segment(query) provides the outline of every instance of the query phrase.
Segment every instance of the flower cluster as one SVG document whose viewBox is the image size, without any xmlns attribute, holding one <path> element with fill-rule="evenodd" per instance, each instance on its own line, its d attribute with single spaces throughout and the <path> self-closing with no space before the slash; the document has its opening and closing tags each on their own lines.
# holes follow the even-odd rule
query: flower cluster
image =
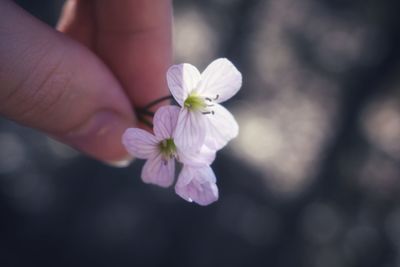
<svg viewBox="0 0 400 267">
<path fill-rule="evenodd" d="M 182 167 L 175 186 L 176 193 L 187 201 L 193 201 L 201 205 L 208 205 L 218 199 L 218 189 L 216 185 L 216 177 L 210 166 L 214 160 L 216 152 L 223 147 L 232 139 L 238 135 L 239 127 L 231 113 L 219 104 L 235 95 L 242 85 L 242 78 L 241 74 L 230 61 L 222 57 L 214 61 L 201 73 L 193 66 L 189 64 L 172 65 L 167 72 L 167 80 L 170 91 L 179 106 L 172 105 L 159 108 L 153 118 L 153 134 L 138 128 L 128 128 L 121 139 L 127 150 L 132 156 L 147 160 L 142 170 L 141 177 L 144 182 L 158 185 L 163 187 L 167 187 L 173 184 L 175 176 L 175 161 L 181 163 Z"/>
</svg>

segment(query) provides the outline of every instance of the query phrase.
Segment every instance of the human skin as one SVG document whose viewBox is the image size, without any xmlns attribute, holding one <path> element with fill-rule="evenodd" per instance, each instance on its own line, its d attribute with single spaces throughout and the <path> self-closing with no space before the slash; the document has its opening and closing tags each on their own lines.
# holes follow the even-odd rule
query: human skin
<svg viewBox="0 0 400 267">
<path fill-rule="evenodd" d="M 30 15 L 11 1 L 0 0 L 0 115 L 22 124 L 39 130 L 101 161 L 123 166 L 127 164 L 129 157 L 121 143 L 121 137 L 126 128 L 137 125 L 134 109 L 168 94 L 165 76 L 166 71 L 171 62 L 172 53 L 171 32 L 172 2 L 168 0 L 67 0 L 56 30 L 51 28 Z"/>
</svg>

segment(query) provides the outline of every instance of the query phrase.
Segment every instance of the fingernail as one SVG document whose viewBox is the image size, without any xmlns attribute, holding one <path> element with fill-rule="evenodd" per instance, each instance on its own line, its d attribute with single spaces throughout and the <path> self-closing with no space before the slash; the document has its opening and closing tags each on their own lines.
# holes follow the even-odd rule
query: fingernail
<svg viewBox="0 0 400 267">
<path fill-rule="evenodd" d="M 82 151 L 104 162 L 111 162 L 111 165 L 116 166 L 127 166 L 132 159 L 122 145 L 121 140 L 123 132 L 132 125 L 132 122 L 124 118 L 120 115 L 112 111 L 105 110 L 96 113 L 80 126 L 64 135 L 61 139 Z"/>
<path fill-rule="evenodd" d="M 134 158 L 130 156 L 129 156 L 126 158 L 121 160 L 113 161 L 105 161 L 104 163 L 107 165 L 112 166 L 110 167 L 123 168 L 129 166 L 134 160 Z"/>
</svg>

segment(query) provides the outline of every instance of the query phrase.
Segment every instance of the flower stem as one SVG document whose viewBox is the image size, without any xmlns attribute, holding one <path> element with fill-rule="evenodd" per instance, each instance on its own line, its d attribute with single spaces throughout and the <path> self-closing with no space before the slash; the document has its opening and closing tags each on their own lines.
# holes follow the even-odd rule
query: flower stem
<svg viewBox="0 0 400 267">
<path fill-rule="evenodd" d="M 153 128 L 153 124 L 143 116 L 141 115 L 139 115 L 138 118 L 138 120 L 147 126 L 151 128 Z"/>
<path fill-rule="evenodd" d="M 136 109 L 136 112 L 142 114 L 140 115 L 154 117 L 154 114 L 156 113 L 147 110 L 145 109 Z"/>
<path fill-rule="evenodd" d="M 167 95 L 169 96 L 165 96 L 151 102 L 141 109 L 146 110 L 147 110 L 153 106 L 158 104 L 164 101 L 169 99 L 173 99 L 172 95 Z"/>
<path fill-rule="evenodd" d="M 169 99 L 173 99 L 172 95 L 168 95 L 160 98 L 151 102 L 144 107 L 140 108 L 135 108 L 135 111 L 137 115 L 139 121 L 152 128 L 153 126 L 153 124 L 145 117 L 148 116 L 152 118 L 153 118 L 155 113 L 149 110 L 152 107 L 164 101 Z"/>
</svg>

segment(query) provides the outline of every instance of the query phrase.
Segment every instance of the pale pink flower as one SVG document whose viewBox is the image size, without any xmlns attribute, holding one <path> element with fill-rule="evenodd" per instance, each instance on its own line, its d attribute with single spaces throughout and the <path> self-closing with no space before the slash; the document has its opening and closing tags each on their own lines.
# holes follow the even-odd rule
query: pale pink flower
<svg viewBox="0 0 400 267">
<path fill-rule="evenodd" d="M 202 74 L 193 65 L 185 64 L 174 65 L 170 67 L 167 73 L 167 79 L 169 88 L 174 98 L 182 108 L 179 115 L 177 126 L 175 133 L 175 142 L 181 149 L 188 150 L 196 150 L 204 145 L 213 150 L 218 150 L 227 144 L 227 142 L 238 135 L 239 127 L 232 114 L 218 103 L 223 102 L 235 95 L 240 88 L 242 83 L 242 78 L 241 74 L 230 61 L 224 58 L 221 58 L 214 61 L 206 68 Z"/>
<path fill-rule="evenodd" d="M 177 154 L 177 150 L 173 140 L 173 133 L 177 122 L 179 110 L 176 106 L 166 106 L 158 109 L 154 116 L 153 122 L 154 124 L 154 135 L 142 129 L 136 128 L 130 128 L 126 130 L 122 137 L 122 142 L 129 153 L 133 156 L 140 159 L 147 159 L 147 160 L 143 167 L 141 174 L 142 180 L 146 183 L 156 184 L 163 187 L 167 187 L 173 184 L 175 172 L 175 158 Z"/>
<path fill-rule="evenodd" d="M 193 151 L 187 152 L 178 148 L 174 142 L 174 131 L 177 124 L 180 107 L 174 106 L 165 106 L 158 109 L 154 116 L 153 122 L 154 124 L 154 135 L 144 130 L 137 128 L 130 128 L 125 131 L 122 138 L 122 142 L 129 153 L 134 157 L 147 160 L 143 167 L 141 175 L 142 180 L 146 183 L 156 184 L 163 187 L 167 187 L 173 184 L 175 172 L 175 158 L 187 166 L 197 167 L 200 166 L 208 166 L 215 160 L 215 152 L 206 147 L 202 147 L 196 152 Z"/>
<path fill-rule="evenodd" d="M 214 173 L 209 166 L 196 167 L 184 165 L 177 182 L 175 186 L 175 192 L 184 199 L 190 202 L 194 201 L 195 202 L 203 206 L 208 205 L 218 200 L 218 189 L 216 183 L 216 178 Z"/>
</svg>

